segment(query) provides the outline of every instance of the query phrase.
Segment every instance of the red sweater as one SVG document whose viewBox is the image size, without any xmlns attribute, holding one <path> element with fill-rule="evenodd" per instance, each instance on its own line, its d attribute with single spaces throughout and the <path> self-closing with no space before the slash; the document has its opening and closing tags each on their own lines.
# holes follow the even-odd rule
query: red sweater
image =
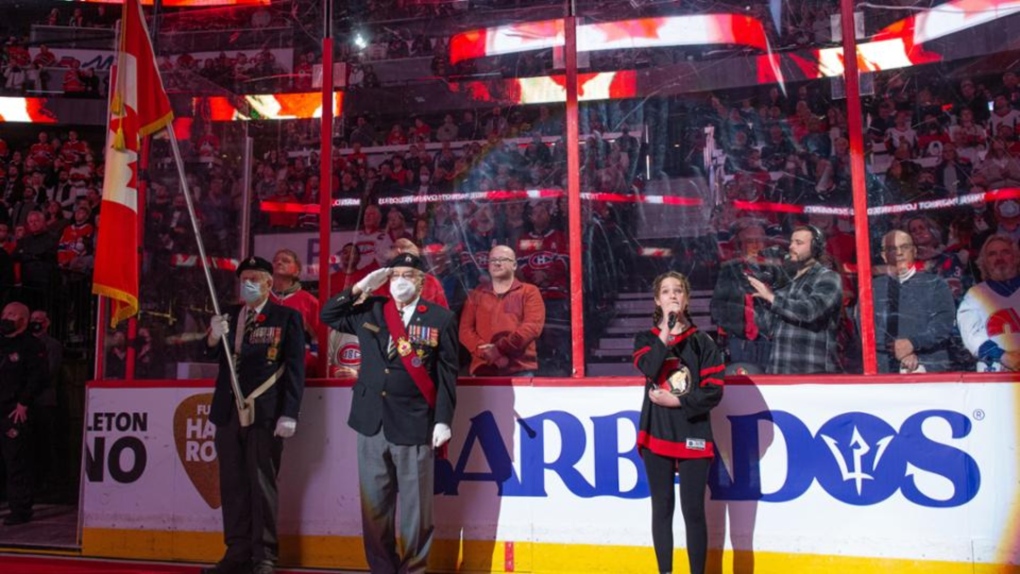
<svg viewBox="0 0 1020 574">
<path fill-rule="evenodd" d="M 508 375 L 525 371 L 534 371 L 538 368 L 536 341 L 542 332 L 545 320 L 545 306 L 539 289 L 533 285 L 514 280 L 509 290 L 501 295 L 495 293 L 490 283 L 481 285 L 470 292 L 462 311 L 459 336 L 461 344 L 471 353 L 472 358 L 469 371 L 474 376 Z M 508 364 L 502 368 L 487 362 L 477 347 L 484 344 L 494 344 L 501 355 L 508 359 Z"/>
</svg>

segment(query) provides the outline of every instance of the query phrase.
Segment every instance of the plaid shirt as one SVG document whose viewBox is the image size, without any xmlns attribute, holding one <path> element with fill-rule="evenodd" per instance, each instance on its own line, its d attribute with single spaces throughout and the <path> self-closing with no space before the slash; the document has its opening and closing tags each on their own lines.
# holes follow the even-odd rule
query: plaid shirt
<svg viewBox="0 0 1020 574">
<path fill-rule="evenodd" d="M 840 275 L 816 262 L 811 268 L 788 284 L 775 292 L 775 298 L 770 308 L 772 315 L 774 339 L 769 374 L 783 374 L 835 373 L 840 371 L 837 355 L 837 331 L 842 301 L 842 285 Z"/>
</svg>

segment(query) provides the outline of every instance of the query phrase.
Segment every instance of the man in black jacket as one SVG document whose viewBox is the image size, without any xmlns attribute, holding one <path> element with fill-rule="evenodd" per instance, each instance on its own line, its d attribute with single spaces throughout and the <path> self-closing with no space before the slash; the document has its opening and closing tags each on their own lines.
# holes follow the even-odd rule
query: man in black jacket
<svg viewBox="0 0 1020 574">
<path fill-rule="evenodd" d="M 32 468 L 32 457 L 28 423 L 30 408 L 47 384 L 48 372 L 45 347 L 38 339 L 27 332 L 29 320 L 29 310 L 24 304 L 15 302 L 5 306 L 0 317 L 0 450 L 6 470 L 7 490 L 10 512 L 3 522 L 9 526 L 24 524 L 31 520 L 33 499 Z"/>
<path fill-rule="evenodd" d="M 433 536 L 434 449 L 442 449 L 450 438 L 455 405 L 456 376 L 458 369 L 458 343 L 454 313 L 420 297 L 424 275 L 419 257 L 403 253 L 392 260 L 387 268 L 378 269 L 328 302 L 321 312 L 322 320 L 337 331 L 358 335 L 362 356 L 361 368 L 355 385 L 348 425 L 358 433 L 357 441 L 364 544 L 369 567 L 374 574 L 424 574 Z M 398 503 L 400 508 L 400 535 L 404 555 L 398 555 L 393 524 Z M 391 298 L 371 295 L 374 291 L 389 281 Z"/>
<path fill-rule="evenodd" d="M 292 436 L 296 429 L 305 379 L 305 343 L 301 315 L 296 311 L 270 302 L 268 298 L 272 285 L 272 264 L 262 258 L 252 257 L 241 263 L 238 270 L 244 304 L 230 309 L 226 315 L 213 317 L 206 343 L 207 355 L 218 357 L 220 366 L 210 412 L 210 421 L 216 425 L 215 445 L 219 462 L 220 484 L 226 553 L 220 562 L 202 572 L 212 574 L 273 574 L 278 556 L 278 540 L 276 520 L 278 509 L 277 481 L 283 448 L 283 439 Z M 245 424 L 237 408 L 227 366 L 227 360 L 234 360 L 240 389 L 245 398 L 250 424 Z M 225 354 L 221 341 L 225 336 L 231 351 Z"/>
</svg>

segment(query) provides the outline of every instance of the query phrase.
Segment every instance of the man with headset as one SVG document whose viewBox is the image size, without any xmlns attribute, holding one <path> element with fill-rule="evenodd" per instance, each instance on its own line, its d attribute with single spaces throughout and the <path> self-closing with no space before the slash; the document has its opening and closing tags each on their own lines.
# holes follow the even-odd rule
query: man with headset
<svg viewBox="0 0 1020 574">
<path fill-rule="evenodd" d="M 767 301 L 773 324 L 774 339 L 768 372 L 772 374 L 802 374 L 839 372 L 837 336 L 843 292 L 840 275 L 819 262 L 825 251 L 825 235 L 814 226 L 796 226 L 791 236 L 787 262 L 793 275 L 789 283 L 775 291 L 757 278 L 749 275 L 748 280 L 754 290 L 753 296 Z"/>
</svg>

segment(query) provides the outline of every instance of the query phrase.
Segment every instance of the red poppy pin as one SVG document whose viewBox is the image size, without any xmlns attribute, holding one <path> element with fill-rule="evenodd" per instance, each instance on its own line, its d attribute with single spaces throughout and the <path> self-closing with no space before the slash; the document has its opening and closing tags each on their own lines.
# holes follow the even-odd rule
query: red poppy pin
<svg viewBox="0 0 1020 574">
<path fill-rule="evenodd" d="M 256 318 L 256 323 L 261 323 L 265 321 L 266 320 L 266 316 L 265 315 L 260 313 Z"/>
<path fill-rule="evenodd" d="M 419 304 L 421 305 L 418 305 L 417 310 L 418 313 L 423 313 L 427 311 L 427 307 L 423 304 Z"/>
</svg>

